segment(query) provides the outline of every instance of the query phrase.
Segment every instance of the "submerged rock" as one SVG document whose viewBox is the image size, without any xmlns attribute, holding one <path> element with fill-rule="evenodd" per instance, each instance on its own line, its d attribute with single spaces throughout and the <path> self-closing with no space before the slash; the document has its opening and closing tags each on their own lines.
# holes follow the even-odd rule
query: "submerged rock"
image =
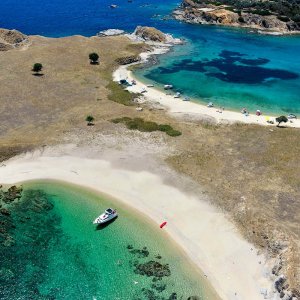
<svg viewBox="0 0 300 300">
<path fill-rule="evenodd" d="M 1 208 L 0 211 L 1 214 L 6 216 L 10 216 L 10 211 L 9 210 L 5 208 Z"/>
<path fill-rule="evenodd" d="M 160 283 L 155 283 L 157 284 L 153 284 L 152 283 L 151 288 L 156 290 L 156 291 L 160 293 L 164 291 L 166 288 L 166 284 Z"/>
<path fill-rule="evenodd" d="M 129 252 L 132 254 L 137 255 L 138 258 L 144 258 L 149 256 L 149 252 L 147 248 L 147 247 L 142 248 L 144 249 L 134 249 L 133 247 L 129 249 Z"/>
<path fill-rule="evenodd" d="M 171 272 L 168 264 L 162 264 L 158 262 L 154 261 L 147 261 L 149 262 L 139 264 L 136 266 L 134 271 L 136 274 L 145 275 L 149 277 L 161 277 L 170 276 L 171 274 Z"/>
<path fill-rule="evenodd" d="M 177 294 L 176 293 L 172 293 L 168 299 L 169 300 L 177 300 Z"/>
<path fill-rule="evenodd" d="M 16 200 L 21 198 L 23 189 L 22 187 L 18 187 L 14 185 L 15 186 L 11 186 L 7 191 L 8 192 L 3 192 L 1 196 L 2 201 L 6 203 L 10 203 Z"/>
</svg>

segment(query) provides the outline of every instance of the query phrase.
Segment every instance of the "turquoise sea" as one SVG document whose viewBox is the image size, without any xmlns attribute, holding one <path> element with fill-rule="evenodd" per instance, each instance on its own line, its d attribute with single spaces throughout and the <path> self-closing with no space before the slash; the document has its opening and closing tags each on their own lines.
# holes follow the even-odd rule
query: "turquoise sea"
<svg viewBox="0 0 300 300">
<path fill-rule="evenodd" d="M 243 106 L 253 112 L 259 109 L 266 114 L 275 114 L 300 113 L 300 56 L 295 53 L 300 53 L 300 36 L 275 37 L 248 33 L 244 30 L 203 26 L 190 26 L 192 32 L 187 35 L 187 43 L 183 46 L 176 47 L 169 53 L 158 58 L 159 64 L 151 65 L 145 68 L 137 70 L 135 74 L 140 80 L 153 83 L 161 87 L 165 84 L 173 84 L 176 92 L 180 92 L 190 97 L 194 100 L 206 104 L 211 101 L 217 106 L 240 111 Z"/>
<path fill-rule="evenodd" d="M 36 182 L 24 185 L 24 195 L 19 204 L 10 206 L 11 216 L 1 215 L 0 250 L 0 299 L 129 299 L 187 299 L 191 296 L 197 296 L 201 299 L 218 299 L 208 283 L 168 237 L 165 231 L 157 228 L 145 217 L 141 217 L 122 205 L 81 188 L 54 182 Z M 136 75 L 146 82 L 153 82 L 160 86 L 167 83 L 175 85 L 175 89 L 202 103 L 212 101 L 218 106 L 239 110 L 242 106 L 252 110 L 260 109 L 265 113 L 300 113 L 300 36 L 263 36 L 243 30 L 221 27 L 191 25 L 178 22 L 169 17 L 170 13 L 181 2 L 172 0 L 134 0 L 130 3 L 126 0 L 0 0 L 0 28 L 15 28 L 27 34 L 38 34 L 51 37 L 59 37 L 77 34 L 91 36 L 104 29 L 117 28 L 132 32 L 137 25 L 154 26 L 163 31 L 185 39 L 185 45 L 176 47 L 169 53 L 159 57 L 159 64 L 151 65 L 136 71 Z M 118 219 L 105 228 L 96 230 L 91 221 L 108 206 L 116 207 L 121 215 Z M 149 266 L 155 265 L 167 271 L 168 277 L 142 275 Z M 109 7 L 111 3 L 119 5 L 116 10 Z"/>
<path fill-rule="evenodd" d="M 188 259 L 168 236 L 167 228 L 162 230 L 146 217 L 118 202 L 81 187 L 53 181 L 36 181 L 23 184 L 23 195 L 20 200 L 4 205 L 10 212 L 9 216 L 0 214 L 0 255 L 1 259 L 0 270 L 0 299 L 78 299 L 105 300 L 109 299 L 130 300 L 146 299 L 150 300 L 187 299 L 192 296 L 199 297 L 193 299 L 219 299 L 214 293 L 206 279 L 194 267 Z M 118 209 L 119 217 L 107 226 L 97 227 L 91 222 L 109 206 Z M 151 267 L 155 266 L 156 273 L 151 272 Z"/>
<path fill-rule="evenodd" d="M 250 110 L 260 109 L 265 113 L 300 113 L 300 36 L 266 36 L 239 29 L 209 26 L 200 26 L 181 23 L 169 18 L 172 10 L 179 5 L 181 1 L 167 0 L 134 0 L 130 3 L 126 0 L 28 0 L 24 1 L 14 0 L 1 0 L 0 5 L 0 27 L 11 28 L 16 28 L 28 34 L 39 34 L 47 36 L 56 37 L 78 34 L 89 36 L 93 35 L 102 30 L 110 28 L 118 28 L 132 32 L 137 25 L 154 26 L 177 37 L 182 37 L 187 41 L 186 45 L 174 48 L 172 52 L 160 58 L 159 64 L 137 72 L 137 76 L 146 81 L 156 82 L 161 86 L 166 83 L 173 84 L 177 90 L 201 102 L 213 101 L 216 105 L 238 110 L 245 106 Z M 108 6 L 113 3 L 118 5 L 118 9 L 112 9 Z"/>
</svg>

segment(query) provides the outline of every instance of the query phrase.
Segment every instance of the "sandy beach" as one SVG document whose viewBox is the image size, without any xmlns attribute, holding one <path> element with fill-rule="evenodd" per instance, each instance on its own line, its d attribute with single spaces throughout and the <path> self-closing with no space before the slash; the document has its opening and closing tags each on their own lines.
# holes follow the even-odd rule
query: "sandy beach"
<svg viewBox="0 0 300 300">
<path fill-rule="evenodd" d="M 126 156 L 125 150 L 108 147 L 105 153 L 97 147 L 90 146 L 80 147 L 71 144 L 62 146 L 44 148 L 15 157 L 3 163 L 0 168 L 0 184 L 10 184 L 37 179 L 54 179 L 80 185 L 112 196 L 146 214 L 158 225 L 165 220 L 169 223 L 164 228 L 193 261 L 203 272 L 223 300 L 231 300 L 276 299 L 277 295 L 273 293 L 273 285 L 269 268 L 264 256 L 258 254 L 254 246 L 244 240 L 231 222 L 219 211 L 211 206 L 206 200 L 204 194 L 197 195 L 185 192 L 177 186 L 168 182 L 168 178 L 164 177 L 166 167 L 162 163 L 155 173 L 147 170 L 147 163 L 152 164 L 152 161 L 144 161 L 146 157 L 132 155 Z M 137 146 L 136 142 L 131 142 L 136 147 L 140 147 L 140 153 L 154 150 L 150 148 L 142 150 L 145 145 Z M 267 298 L 262 294 L 267 291 Z"/>
<path fill-rule="evenodd" d="M 134 93 L 141 93 L 142 90 L 146 90 L 143 95 L 147 101 L 162 105 L 167 108 L 168 112 L 174 116 L 191 120 L 212 119 L 217 123 L 230 124 L 238 122 L 248 124 L 256 124 L 261 125 L 276 126 L 277 123 L 274 116 L 266 115 L 263 114 L 258 116 L 251 112 L 247 116 L 239 112 L 224 110 L 218 107 L 208 107 L 199 103 L 195 100 L 191 99 L 191 101 L 183 101 L 183 97 L 179 98 L 174 98 L 174 91 L 171 95 L 167 95 L 167 91 L 162 91 L 155 87 L 149 87 L 135 77 L 132 71 L 128 70 L 128 65 L 126 66 L 121 66 L 114 72 L 113 76 L 114 80 L 118 82 L 123 79 L 125 79 L 129 82 L 135 80 L 137 84 L 127 87 L 127 90 Z M 158 55 L 166 53 L 172 45 L 159 45 L 155 44 L 152 52 L 142 53 L 141 55 L 142 62 L 146 62 L 151 55 Z M 294 119 L 280 125 L 295 128 L 300 128 L 300 119 Z M 273 121 L 275 123 L 273 124 L 268 123 L 267 120 Z"/>
</svg>

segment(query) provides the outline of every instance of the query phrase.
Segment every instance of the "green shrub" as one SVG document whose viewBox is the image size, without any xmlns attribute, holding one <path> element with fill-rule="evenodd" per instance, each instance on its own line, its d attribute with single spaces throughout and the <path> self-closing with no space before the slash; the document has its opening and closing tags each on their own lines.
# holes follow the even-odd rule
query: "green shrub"
<svg viewBox="0 0 300 300">
<path fill-rule="evenodd" d="M 138 123 L 133 120 L 131 120 L 125 123 L 127 128 L 132 130 L 139 129 Z"/>
<path fill-rule="evenodd" d="M 41 70 L 42 72 L 43 67 L 44 66 L 40 63 L 35 63 L 33 66 L 32 71 L 38 74 Z"/>
<path fill-rule="evenodd" d="M 108 96 L 108 99 L 115 102 L 128 106 L 132 106 L 133 104 L 133 99 L 137 97 L 139 95 L 135 93 L 131 93 L 123 88 L 123 87 L 116 82 L 111 81 L 106 87 L 107 88 L 111 91 L 110 92 Z"/>
<path fill-rule="evenodd" d="M 263 16 L 268 16 L 273 14 L 269 11 L 267 10 L 260 10 L 259 9 L 251 11 L 251 13 Z"/>
<path fill-rule="evenodd" d="M 95 64 L 98 63 L 99 57 L 100 56 L 96 53 L 90 53 L 89 56 L 89 58 L 91 62 L 91 64 Z"/>
<path fill-rule="evenodd" d="M 154 122 L 149 121 L 147 122 L 141 123 L 139 127 L 139 129 L 140 131 L 149 132 L 157 131 L 158 129 L 158 124 Z"/>
<path fill-rule="evenodd" d="M 86 120 L 88 126 L 89 126 L 93 125 L 94 117 L 92 115 L 88 115 L 85 120 Z"/>
<path fill-rule="evenodd" d="M 241 15 L 238 19 L 239 22 L 241 23 L 245 23 L 245 21 L 243 17 Z"/>
<path fill-rule="evenodd" d="M 170 125 L 165 124 L 162 124 L 158 125 L 158 130 L 164 132 L 166 132 L 173 129 Z"/>
<path fill-rule="evenodd" d="M 280 21 L 287 22 L 290 20 L 288 17 L 284 16 L 277 16 L 277 17 Z"/>
<path fill-rule="evenodd" d="M 110 121 L 116 124 L 121 123 L 125 123 L 131 120 L 131 118 L 127 117 L 123 117 L 121 118 L 117 118 Z"/>
<path fill-rule="evenodd" d="M 121 123 L 125 124 L 128 129 L 133 130 L 138 130 L 142 132 L 149 132 L 160 131 L 164 132 L 170 136 L 174 137 L 179 136 L 183 133 L 173 129 L 170 125 L 164 124 L 162 124 L 158 125 L 157 123 L 150 121 L 145 121 L 141 118 L 134 118 L 134 119 L 127 117 L 121 117 L 123 118 L 119 118 L 113 119 L 110 121 L 116 124 Z"/>
<path fill-rule="evenodd" d="M 169 130 L 165 133 L 168 135 L 174 137 L 182 135 L 183 134 L 179 131 L 172 129 L 170 130 Z"/>
</svg>

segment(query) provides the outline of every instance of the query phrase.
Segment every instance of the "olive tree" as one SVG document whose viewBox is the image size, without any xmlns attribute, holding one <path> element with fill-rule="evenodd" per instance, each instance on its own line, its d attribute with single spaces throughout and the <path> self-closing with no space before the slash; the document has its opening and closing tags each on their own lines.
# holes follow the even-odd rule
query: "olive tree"
<svg viewBox="0 0 300 300">
<path fill-rule="evenodd" d="M 279 126 L 283 121 L 284 123 L 288 122 L 288 120 L 286 116 L 281 116 L 276 118 L 276 122 L 278 122 L 277 127 L 279 127 Z"/>
<path fill-rule="evenodd" d="M 90 53 L 89 55 L 90 63 L 93 64 L 98 64 L 99 56 L 97 53 Z"/>
</svg>

